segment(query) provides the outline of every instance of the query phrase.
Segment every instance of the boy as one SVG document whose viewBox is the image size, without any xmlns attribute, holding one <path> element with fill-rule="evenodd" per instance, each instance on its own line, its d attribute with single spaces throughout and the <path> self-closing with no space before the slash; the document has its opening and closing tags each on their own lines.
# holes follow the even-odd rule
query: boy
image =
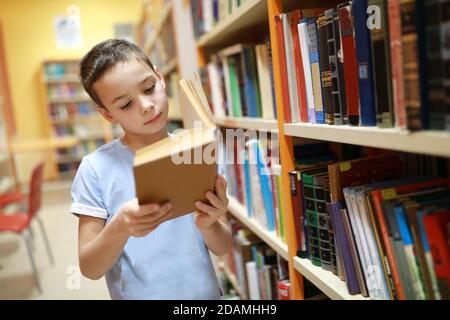
<svg viewBox="0 0 450 320">
<path fill-rule="evenodd" d="M 205 195 L 210 203 L 196 202 L 197 212 L 171 220 L 171 204 L 138 204 L 135 194 L 133 171 L 133 156 L 137 149 L 156 142 L 168 136 L 166 129 L 168 106 L 164 79 L 145 54 L 135 45 L 124 40 L 107 40 L 93 47 L 83 58 L 80 64 L 80 75 L 83 86 L 98 107 L 97 111 L 107 120 L 122 127 L 124 135 L 83 158 L 73 183 L 71 212 L 79 216 L 79 263 L 82 274 L 91 279 L 98 279 L 105 275 L 111 299 L 220 299 L 220 292 L 210 258 L 208 249 L 217 255 L 224 255 L 229 248 L 232 240 L 225 218 L 228 202 L 225 179 L 219 175 L 215 185 L 216 194 L 210 191 Z"/>
</svg>

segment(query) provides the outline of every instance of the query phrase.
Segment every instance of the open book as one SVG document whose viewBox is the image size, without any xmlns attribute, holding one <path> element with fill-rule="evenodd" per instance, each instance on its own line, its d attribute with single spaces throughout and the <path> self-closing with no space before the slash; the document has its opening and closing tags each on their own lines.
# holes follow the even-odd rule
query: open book
<svg viewBox="0 0 450 320">
<path fill-rule="evenodd" d="M 174 218 L 197 210 L 194 203 L 198 200 L 209 203 L 204 194 L 210 190 L 214 191 L 214 187 L 217 174 L 217 149 L 218 145 L 217 130 L 213 115 L 210 109 L 198 75 L 191 80 L 180 80 L 180 85 L 192 108 L 186 116 L 192 119 L 197 119 L 194 127 L 164 139 L 137 151 L 134 160 L 134 173 L 137 198 L 140 204 L 153 203 L 163 203 L 170 201 L 173 206 Z"/>
</svg>

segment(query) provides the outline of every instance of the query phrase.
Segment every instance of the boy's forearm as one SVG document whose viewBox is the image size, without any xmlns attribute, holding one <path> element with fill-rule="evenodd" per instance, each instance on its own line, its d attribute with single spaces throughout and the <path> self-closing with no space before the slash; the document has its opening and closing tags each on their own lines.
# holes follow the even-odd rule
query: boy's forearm
<svg viewBox="0 0 450 320">
<path fill-rule="evenodd" d="M 218 256 L 224 255 L 228 251 L 232 244 L 232 236 L 231 231 L 227 223 L 218 219 L 211 227 L 207 228 L 198 228 L 202 234 L 205 243 L 211 252 Z"/>
<path fill-rule="evenodd" d="M 119 229 L 115 219 L 112 219 L 102 230 L 95 239 L 94 239 L 80 248 L 79 257 L 80 268 L 83 275 L 90 279 L 94 280 L 99 279 L 106 274 L 114 264 L 120 255 L 129 237 L 121 232 L 119 232 Z"/>
</svg>

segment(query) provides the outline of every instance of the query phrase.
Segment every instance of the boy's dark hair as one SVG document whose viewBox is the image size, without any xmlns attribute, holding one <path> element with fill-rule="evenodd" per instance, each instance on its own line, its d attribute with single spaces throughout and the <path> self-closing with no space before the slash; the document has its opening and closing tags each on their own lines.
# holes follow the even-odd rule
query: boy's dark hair
<svg viewBox="0 0 450 320">
<path fill-rule="evenodd" d="M 81 60 L 80 65 L 80 76 L 82 85 L 93 101 L 100 107 L 104 107 L 92 86 L 108 70 L 120 62 L 124 62 L 133 57 L 144 62 L 151 67 L 152 70 L 155 71 L 154 67 L 144 51 L 134 44 L 126 40 L 120 39 L 110 39 L 99 43 L 92 48 Z"/>
</svg>

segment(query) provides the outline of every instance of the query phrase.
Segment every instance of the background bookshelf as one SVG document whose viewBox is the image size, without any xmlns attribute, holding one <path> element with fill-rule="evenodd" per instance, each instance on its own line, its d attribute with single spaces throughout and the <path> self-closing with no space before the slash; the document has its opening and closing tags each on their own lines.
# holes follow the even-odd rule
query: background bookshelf
<svg viewBox="0 0 450 320">
<path fill-rule="evenodd" d="M 41 79 L 43 90 L 44 107 L 46 111 L 48 127 L 47 133 L 49 138 L 39 143 L 34 140 L 31 147 L 43 149 L 54 149 L 51 159 L 53 168 L 51 178 L 56 179 L 73 177 L 83 156 L 93 151 L 101 145 L 110 141 L 121 133 L 121 129 L 116 125 L 112 125 L 102 118 L 95 109 L 95 105 L 84 90 L 78 76 L 79 60 L 57 60 L 45 61 L 42 66 Z M 17 149 L 26 149 L 26 146 L 16 146 Z"/>
<path fill-rule="evenodd" d="M 296 168 L 296 158 L 294 158 L 294 146 L 306 142 L 327 142 L 331 148 L 342 151 L 349 145 L 359 146 L 369 154 L 384 153 L 390 151 L 400 152 L 409 157 L 427 157 L 438 162 L 446 161 L 449 169 L 450 145 L 450 135 L 448 131 L 429 130 L 411 131 L 405 129 L 405 125 L 395 125 L 391 128 L 383 128 L 380 124 L 372 126 L 318 124 L 314 123 L 296 121 L 286 118 L 287 105 L 283 95 L 281 60 L 279 48 L 282 45 L 278 39 L 274 16 L 297 9 L 334 8 L 343 1 L 290 1 L 286 0 L 262 1 L 255 0 L 239 1 L 218 1 L 217 8 L 199 1 L 191 0 L 191 8 L 199 58 L 199 62 L 203 83 L 209 95 L 211 107 L 216 116 L 216 123 L 223 128 L 236 128 L 272 131 L 278 134 L 281 164 L 282 194 L 281 208 L 286 236 L 285 242 L 249 216 L 244 204 L 240 203 L 234 196 L 230 198 L 229 213 L 251 230 L 289 262 L 289 277 L 291 284 L 291 299 L 305 299 L 305 283 L 311 282 L 331 299 L 344 299 L 369 300 L 360 294 L 349 294 L 346 283 L 334 274 L 314 265 L 310 260 L 297 257 L 297 235 L 292 204 L 289 173 Z M 224 89 L 213 91 L 211 79 L 220 74 L 222 81 L 227 83 L 224 74 L 228 71 L 223 68 L 223 53 L 234 45 L 242 43 L 267 43 L 267 34 L 269 34 L 273 80 L 271 84 L 274 89 L 274 95 L 276 111 L 276 119 L 264 119 L 260 117 L 237 116 L 231 114 L 224 99 L 233 95 Z M 211 71 L 211 64 L 221 65 L 218 71 Z M 218 99 L 216 93 L 221 91 L 222 98 Z M 217 103 L 224 109 L 218 112 Z"/>
<path fill-rule="evenodd" d="M 174 8 L 173 1 L 167 1 L 160 0 L 156 1 L 143 1 L 141 17 L 136 29 L 136 42 L 148 55 L 151 61 L 159 70 L 164 78 L 166 83 L 169 102 L 169 114 L 168 116 L 170 121 L 168 130 L 172 131 L 182 126 L 182 120 L 178 85 L 179 77 L 178 59 L 177 54 L 175 37 L 174 16 L 173 12 Z"/>
</svg>

